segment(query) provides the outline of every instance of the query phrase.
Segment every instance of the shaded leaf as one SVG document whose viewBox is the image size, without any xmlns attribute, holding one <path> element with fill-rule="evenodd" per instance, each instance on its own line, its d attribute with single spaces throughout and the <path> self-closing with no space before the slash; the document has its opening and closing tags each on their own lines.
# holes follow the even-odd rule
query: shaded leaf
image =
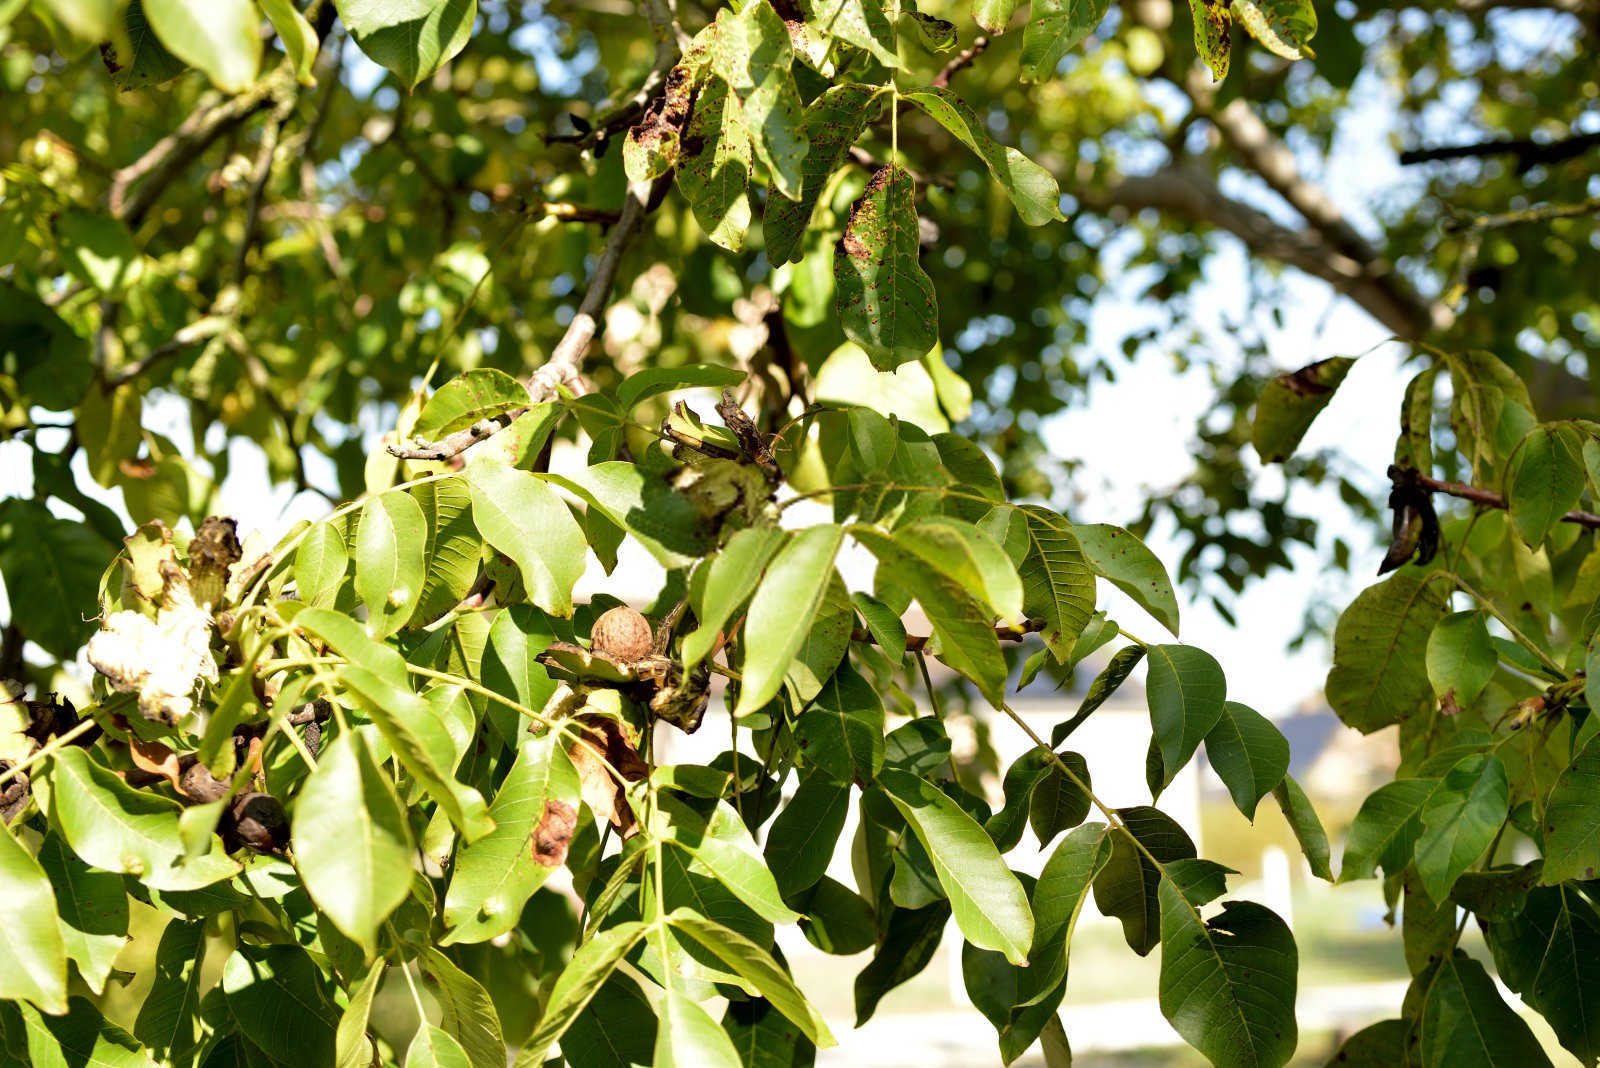
<svg viewBox="0 0 1600 1068">
<path fill-rule="evenodd" d="M 1281 782 L 1289 767 L 1290 751 L 1288 741 L 1271 721 L 1247 706 L 1232 701 L 1224 703 L 1223 712 L 1205 738 L 1207 760 L 1227 787 L 1236 806 L 1252 823 L 1258 802 Z"/>
<path fill-rule="evenodd" d="M 1150 661 L 1146 689 L 1155 745 L 1161 754 L 1163 774 L 1159 785 L 1168 786 L 1223 715 L 1226 682 L 1221 667 L 1211 655 L 1193 646 L 1156 645 L 1145 648 Z"/>
<path fill-rule="evenodd" d="M 1402 571 L 1363 591 L 1343 612 L 1335 630 L 1332 668 L 1325 686 L 1326 699 L 1343 722 L 1367 734 L 1409 717 L 1432 697 L 1427 675 L 1416 667 L 1425 662 L 1428 636 L 1447 608 L 1447 596 L 1434 584 Z"/>
<path fill-rule="evenodd" d="M 875 86 L 849 83 L 830 86 L 807 106 L 805 114 L 805 134 L 810 147 L 801 164 L 801 178 L 797 200 L 782 195 L 769 197 L 766 203 L 763 228 L 768 259 L 776 265 L 796 260 L 817 203 L 832 174 L 844 163 L 850 148 L 860 136 L 871 115 L 870 103 L 879 91 Z"/>
</svg>

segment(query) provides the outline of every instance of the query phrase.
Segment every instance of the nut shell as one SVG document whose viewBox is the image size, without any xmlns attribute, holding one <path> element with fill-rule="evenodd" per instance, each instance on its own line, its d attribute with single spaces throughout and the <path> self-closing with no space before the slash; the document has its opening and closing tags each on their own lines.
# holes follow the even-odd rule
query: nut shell
<svg viewBox="0 0 1600 1068">
<path fill-rule="evenodd" d="M 591 647 L 623 663 L 633 663 L 652 654 L 654 647 L 654 635 L 649 621 L 639 612 L 629 606 L 616 606 L 603 613 L 595 622 L 590 633 Z"/>
</svg>

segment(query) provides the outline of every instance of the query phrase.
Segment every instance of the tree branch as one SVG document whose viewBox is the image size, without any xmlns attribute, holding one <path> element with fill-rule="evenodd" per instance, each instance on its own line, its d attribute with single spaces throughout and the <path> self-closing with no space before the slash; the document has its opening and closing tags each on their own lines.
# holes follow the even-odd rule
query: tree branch
<svg viewBox="0 0 1600 1068">
<path fill-rule="evenodd" d="M 1046 620 L 1029 617 L 1016 626 L 995 626 L 994 631 L 996 639 L 1003 641 L 1022 641 L 1031 634 L 1042 631 L 1046 625 Z M 922 651 L 932 639 L 927 635 L 908 635 L 906 641 L 906 651 Z M 851 641 L 876 644 L 876 640 L 869 630 L 857 628 L 851 632 Z"/>
<path fill-rule="evenodd" d="M 989 47 L 990 39 L 986 36 L 980 35 L 974 39 L 972 45 L 950 60 L 940 72 L 932 79 L 931 86 L 947 89 L 953 76 L 969 65 Z"/>
<path fill-rule="evenodd" d="M 545 363 L 528 380 L 531 405 L 555 399 L 561 387 L 581 387 L 580 374 L 584 358 L 599 329 L 600 318 L 609 302 L 621 259 L 671 178 L 669 174 L 653 182 L 630 182 L 619 218 L 609 233 L 577 313 Z M 507 426 L 528 408 L 523 408 L 481 421 L 435 442 L 413 440 L 388 446 L 388 451 L 397 458 L 446 462 Z"/>
<path fill-rule="evenodd" d="M 1456 481 L 1438 480 L 1419 474 L 1416 477 L 1416 484 L 1425 491 L 1442 493 L 1493 509 L 1505 510 L 1509 507 L 1506 498 L 1498 492 Z M 1559 520 L 1592 529 L 1600 529 L 1600 515 L 1579 510 L 1571 510 L 1562 515 Z"/>
<path fill-rule="evenodd" d="M 1255 254 L 1277 260 L 1329 283 L 1400 337 L 1417 338 L 1448 327 L 1454 317 L 1446 306 L 1426 300 L 1382 261 L 1364 263 L 1337 249 L 1318 229 L 1296 230 L 1283 226 L 1259 210 L 1225 196 L 1211 176 L 1188 166 L 1169 166 L 1150 175 L 1125 178 L 1105 191 L 1079 190 L 1076 195 L 1087 206 L 1099 211 L 1152 209 L 1231 232 Z"/>
<path fill-rule="evenodd" d="M 1576 157 L 1600 145 L 1600 133 L 1589 133 L 1553 141 L 1536 141 L 1529 139 L 1499 139 L 1464 145 L 1402 151 L 1398 160 L 1403 166 L 1438 161 L 1508 155 L 1516 156 L 1518 174 L 1538 165 L 1563 162 Z"/>
</svg>

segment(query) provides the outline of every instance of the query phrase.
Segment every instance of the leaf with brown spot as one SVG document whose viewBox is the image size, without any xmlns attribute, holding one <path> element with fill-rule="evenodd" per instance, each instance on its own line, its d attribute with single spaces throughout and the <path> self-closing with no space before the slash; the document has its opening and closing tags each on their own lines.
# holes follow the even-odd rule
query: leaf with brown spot
<svg viewBox="0 0 1600 1068">
<path fill-rule="evenodd" d="M 577 810 L 570 803 L 557 799 L 545 801 L 542 818 L 532 834 L 532 856 L 537 863 L 550 868 L 559 867 L 566 859 L 577 820 Z"/>
<path fill-rule="evenodd" d="M 834 265 L 837 307 L 845 335 L 865 349 L 875 368 L 885 371 L 921 358 L 938 342 L 938 307 L 931 280 L 918 263 L 919 243 L 914 181 L 905 169 L 891 164 L 877 172 L 853 206 L 849 221 L 835 252 Z"/>
<path fill-rule="evenodd" d="M 585 714 L 574 721 L 580 725 L 576 738 L 568 743 L 568 754 L 578 774 L 582 799 L 598 819 L 608 821 L 625 839 L 637 831 L 638 821 L 626 798 L 625 783 L 642 779 L 648 770 L 632 741 L 626 737 L 620 724 L 606 717 Z M 614 768 L 622 781 L 611 773 Z"/>
<path fill-rule="evenodd" d="M 679 163 L 678 186 L 689 201 L 697 222 L 713 243 L 734 252 L 741 248 L 752 216 L 747 191 L 751 168 L 752 145 L 740 102 L 721 78 L 711 78 L 698 96 L 685 134 Z"/>
<path fill-rule="evenodd" d="M 663 93 L 651 103 L 638 123 L 629 130 L 623 148 L 623 159 L 625 171 L 630 181 L 648 181 L 669 173 L 678 163 L 681 135 L 690 115 L 694 87 L 694 71 L 681 63 L 668 72 Z"/>
<path fill-rule="evenodd" d="M 1215 82 L 1220 82 L 1226 78 L 1230 62 L 1232 14 L 1226 0 L 1189 0 L 1194 24 L 1194 36 L 1196 48 L 1200 56 L 1209 65 Z"/>
<path fill-rule="evenodd" d="M 1252 443 L 1264 463 L 1282 462 L 1292 455 L 1316 417 L 1326 406 L 1354 363 L 1352 357 L 1332 357 L 1305 366 L 1293 372 L 1279 375 L 1268 382 L 1258 399 L 1252 426 Z"/>
<path fill-rule="evenodd" d="M 134 765 L 141 770 L 167 780 L 175 790 L 181 791 L 181 772 L 177 755 L 163 743 L 156 741 L 147 741 L 130 734 L 129 749 L 131 759 Z"/>
<path fill-rule="evenodd" d="M 811 147 L 802 164 L 799 200 L 776 197 L 768 197 L 764 218 L 764 233 L 769 261 L 779 264 L 795 259 L 817 203 L 832 174 L 844 161 L 851 147 L 859 137 L 872 113 L 869 106 L 878 91 L 878 87 L 856 84 L 834 85 L 813 101 L 806 111 L 806 131 Z"/>
</svg>

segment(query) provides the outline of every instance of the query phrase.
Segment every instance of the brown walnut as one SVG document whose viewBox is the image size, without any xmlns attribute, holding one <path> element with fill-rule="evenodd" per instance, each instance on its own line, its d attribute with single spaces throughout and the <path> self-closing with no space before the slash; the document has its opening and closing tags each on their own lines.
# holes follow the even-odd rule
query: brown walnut
<svg viewBox="0 0 1600 1068">
<path fill-rule="evenodd" d="M 624 664 L 630 664 L 653 654 L 654 636 L 650 623 L 643 615 L 631 607 L 617 606 L 606 611 L 595 622 L 590 633 L 592 649 L 605 654 Z"/>
</svg>

